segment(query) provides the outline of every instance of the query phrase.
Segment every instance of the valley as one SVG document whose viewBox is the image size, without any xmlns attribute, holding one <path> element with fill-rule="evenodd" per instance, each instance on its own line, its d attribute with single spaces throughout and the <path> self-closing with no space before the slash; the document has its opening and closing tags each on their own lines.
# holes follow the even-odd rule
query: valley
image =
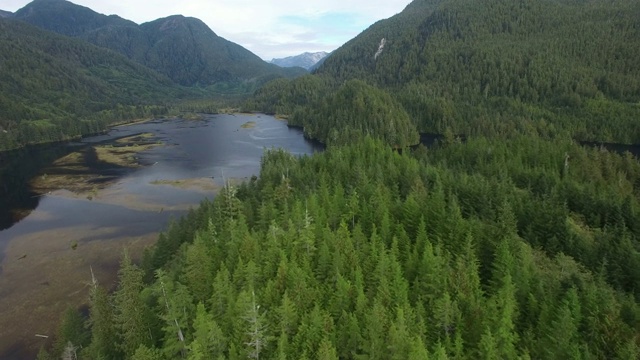
<svg viewBox="0 0 640 360">
<path fill-rule="evenodd" d="M 0 11 L 0 358 L 85 359 L 640 359 L 640 61 L 640 2 L 633 0 L 418 0 L 333 3 L 313 0 L 283 4 L 255 2 L 152 4 L 145 0 L 120 5 L 135 21 L 62 0 L 38 0 Z M 105 9 L 105 2 L 81 1 Z"/>
<path fill-rule="evenodd" d="M 0 308 L 4 309 L 0 315 L 0 358 L 26 358 L 47 342 L 33 334 L 54 335 L 60 314 L 70 305 L 87 307 L 90 267 L 101 285 L 111 289 L 115 286 L 116 272 L 123 251 L 127 251 L 135 259 L 141 259 L 143 249 L 152 245 L 168 223 L 182 216 L 205 199 L 213 197 L 224 185 L 224 180 L 233 185 L 258 174 L 261 154 L 265 148 L 278 147 L 299 155 L 310 154 L 314 151 L 313 145 L 305 141 L 299 131 L 288 129 L 285 123 L 265 115 L 237 115 L 206 116 L 200 121 L 175 119 L 159 120 L 114 128 L 107 135 L 64 146 L 69 153 L 40 168 L 30 181 L 29 189 L 37 199 L 36 205 L 18 202 L 3 203 L 2 213 L 13 213 L 14 223 L 4 224 L 0 234 Z M 118 149 L 118 145 L 129 150 L 125 159 L 136 157 L 135 167 L 128 161 L 107 161 L 80 155 L 94 149 Z M 0 175 L 0 180 L 10 176 L 22 176 L 17 168 L 5 168 Z M 132 146 L 142 140 L 154 146 Z M 255 124 L 251 129 L 242 127 L 248 120 Z M 22 190 L 8 188 L 5 193 L 14 193 Z"/>
</svg>

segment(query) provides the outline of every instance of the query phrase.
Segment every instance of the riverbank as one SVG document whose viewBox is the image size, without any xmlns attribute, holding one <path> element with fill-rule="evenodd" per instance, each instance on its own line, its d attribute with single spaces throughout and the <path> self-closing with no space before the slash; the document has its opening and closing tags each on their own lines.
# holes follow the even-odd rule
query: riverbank
<svg viewBox="0 0 640 360">
<path fill-rule="evenodd" d="M 241 182 L 259 174 L 262 154 L 268 148 L 281 148 L 298 155 L 312 154 L 316 149 L 300 133 L 270 116 L 258 114 L 237 114 L 233 115 L 204 115 L 204 121 L 180 119 L 161 119 L 112 129 L 108 134 L 85 139 L 80 143 L 61 144 L 53 148 L 41 146 L 14 153 L 0 175 L 3 180 L 0 189 L 0 206 L 6 207 L 0 214 L 22 212 L 22 217 L 11 217 L 0 232 L 0 358 L 33 359 L 39 348 L 47 340 L 34 335 L 55 335 L 60 318 L 67 306 L 83 309 L 87 305 L 91 266 L 101 284 L 110 289 L 115 285 L 121 254 L 125 248 L 135 260 L 139 259 L 144 248 L 154 244 L 159 234 L 174 219 L 180 218 L 206 198 L 214 197 L 226 182 Z M 253 128 L 241 128 L 248 122 L 256 122 Z M 135 147 L 146 143 L 153 145 L 146 149 Z M 109 152 L 116 160 L 106 157 L 101 151 Z M 54 176 L 62 176 L 56 183 L 52 180 Z M 37 192 L 29 185 L 34 182 Z"/>
</svg>

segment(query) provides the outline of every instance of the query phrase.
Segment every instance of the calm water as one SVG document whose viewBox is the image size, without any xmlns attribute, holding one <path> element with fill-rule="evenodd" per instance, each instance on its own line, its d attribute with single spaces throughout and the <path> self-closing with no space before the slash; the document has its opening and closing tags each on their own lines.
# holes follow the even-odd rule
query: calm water
<svg viewBox="0 0 640 360">
<path fill-rule="evenodd" d="M 87 138 L 83 142 L 35 148 L 4 154 L 5 167 L 0 175 L 0 217 L 0 246 L 16 236 L 35 230 L 41 230 L 80 224 L 90 224 L 97 227 L 118 225 L 128 232 L 155 230 L 161 229 L 167 218 L 177 214 L 138 211 L 101 203 L 57 196 L 37 196 L 28 185 L 30 178 L 42 174 L 44 168 L 58 158 L 86 144 L 109 143 L 115 139 L 142 133 L 153 133 L 154 139 L 166 145 L 140 153 L 138 161 L 146 166 L 139 169 L 105 168 L 97 170 L 106 176 L 117 176 L 119 181 L 111 187 L 118 192 L 132 194 L 142 201 L 166 205 L 191 204 L 198 203 L 203 197 L 201 192 L 150 184 L 156 180 L 173 180 L 199 178 L 214 178 L 215 182 L 222 184 L 222 177 L 241 179 L 259 174 L 260 159 L 265 148 L 283 148 L 296 155 L 311 154 L 318 148 L 304 138 L 299 130 L 287 127 L 286 123 L 266 115 L 209 115 L 204 121 L 170 120 L 158 120 L 136 125 L 115 128 L 106 135 Z M 47 220 L 26 218 L 20 219 L 13 215 L 16 211 L 24 209 L 56 214 Z M 255 122 L 255 127 L 248 129 L 240 127 L 247 122 Z M 12 162 L 11 155 L 21 158 Z"/>
<path fill-rule="evenodd" d="M 86 292 L 86 285 L 71 275 L 81 271 L 84 280 L 90 265 L 109 280 L 120 256 L 114 244 L 121 248 L 145 239 L 152 239 L 165 228 L 169 219 L 179 217 L 206 197 L 214 196 L 214 184 L 221 185 L 224 177 L 228 179 L 243 179 L 259 174 L 261 157 L 266 148 L 283 148 L 296 155 L 310 154 L 319 149 L 303 138 L 301 130 L 286 127 L 286 123 L 266 115 L 208 115 L 203 121 L 161 120 L 115 128 L 106 135 L 87 138 L 81 142 L 38 147 L 0 154 L 0 357 L 25 358 L 36 352 L 41 343 L 33 334 L 52 329 L 51 324 L 42 324 L 47 319 L 55 319 L 53 312 L 65 308 L 46 309 L 51 302 L 64 303 L 66 294 L 73 292 Z M 143 133 L 153 133 L 151 140 L 165 144 L 138 154 L 138 161 L 143 167 L 131 169 L 86 160 L 89 168 L 110 184 L 98 191 L 93 199 L 57 188 L 49 194 L 39 197 L 28 185 L 33 177 L 56 173 L 55 160 L 89 145 L 113 143 L 116 139 Z M 174 186 L 152 184 L 159 180 L 166 181 L 196 179 L 209 182 L 209 187 L 204 189 L 197 186 L 186 189 Z M 256 122 L 253 128 L 242 128 L 247 122 Z M 71 304 L 83 303 L 79 294 Z M 78 244 L 77 250 L 70 248 L 69 243 Z M 59 276 L 70 277 L 61 283 Z M 21 295 L 32 291 L 35 295 Z M 39 316 L 33 309 L 41 309 Z"/>
</svg>

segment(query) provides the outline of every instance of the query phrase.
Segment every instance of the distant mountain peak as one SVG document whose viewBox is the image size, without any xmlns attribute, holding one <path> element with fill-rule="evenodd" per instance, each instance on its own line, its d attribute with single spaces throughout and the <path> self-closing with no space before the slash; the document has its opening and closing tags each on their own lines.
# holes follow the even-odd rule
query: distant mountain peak
<svg viewBox="0 0 640 360">
<path fill-rule="evenodd" d="M 6 18 L 14 16 L 12 15 L 14 14 L 8 11 L 0 10 L 0 18 Z"/>
<path fill-rule="evenodd" d="M 310 69 L 329 54 L 329 53 L 322 51 L 320 52 L 305 52 L 299 55 L 276 59 L 275 58 L 271 60 L 271 63 L 277 65 L 281 67 L 300 67 L 304 68 L 308 70 Z"/>
<path fill-rule="evenodd" d="M 183 29 L 195 28 L 202 31 L 215 34 L 202 20 L 192 17 L 186 17 L 182 15 L 172 15 L 167 17 L 158 19 L 149 23 L 153 23 L 160 24 L 158 28 L 159 31 L 164 32 L 171 31 L 182 28 Z"/>
<path fill-rule="evenodd" d="M 97 29 L 109 26 L 138 26 L 133 22 L 114 15 L 109 16 L 98 13 L 87 7 L 75 4 L 65 0 L 35 0 L 16 11 L 13 17 L 44 29 L 68 36 L 81 36 Z"/>
</svg>

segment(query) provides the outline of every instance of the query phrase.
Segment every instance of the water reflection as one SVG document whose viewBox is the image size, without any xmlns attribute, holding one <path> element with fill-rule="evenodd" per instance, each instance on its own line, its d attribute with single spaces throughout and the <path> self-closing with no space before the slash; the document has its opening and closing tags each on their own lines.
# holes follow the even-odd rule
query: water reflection
<svg viewBox="0 0 640 360">
<path fill-rule="evenodd" d="M 234 115 L 206 116 L 203 121 L 159 120 L 117 128 L 104 135 L 85 139 L 81 142 L 35 147 L 19 151 L 0 154 L 0 290 L 0 358 L 33 358 L 43 340 L 32 337 L 34 333 L 53 334 L 59 316 L 68 305 L 79 306 L 86 302 L 90 265 L 101 283 L 111 287 L 115 278 L 115 271 L 124 246 L 138 255 L 144 246 L 152 244 L 170 219 L 179 217 L 206 197 L 213 196 L 223 177 L 242 180 L 258 174 L 264 148 L 283 148 L 294 154 L 310 154 L 317 149 L 312 143 L 305 140 L 300 130 L 288 128 L 286 124 L 270 116 Z M 146 140 L 164 144 L 134 155 L 142 167 L 131 169 L 100 160 L 90 146 L 115 144 L 118 139 L 148 133 L 152 135 Z M 33 180 L 46 174 L 69 176 L 77 182 L 89 182 L 88 186 L 60 186 L 41 196 L 30 186 Z M 67 156 L 74 161 L 61 166 L 59 159 Z M 252 128 L 241 126 L 249 122 L 255 122 Z"/>
</svg>

